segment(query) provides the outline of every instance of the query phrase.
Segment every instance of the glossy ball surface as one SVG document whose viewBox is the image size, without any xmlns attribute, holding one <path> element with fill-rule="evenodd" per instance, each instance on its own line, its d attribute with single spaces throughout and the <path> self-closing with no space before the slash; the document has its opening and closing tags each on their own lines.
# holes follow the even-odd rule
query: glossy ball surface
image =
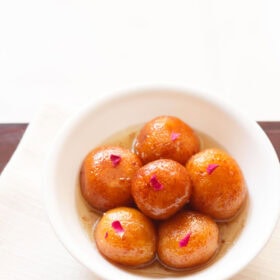
<svg viewBox="0 0 280 280">
<path fill-rule="evenodd" d="M 191 156 L 199 151 L 200 145 L 198 138 L 190 126 L 178 118 L 173 116 L 159 116 L 146 123 L 137 135 L 134 147 L 135 152 L 140 158 L 143 164 L 159 159 L 172 159 L 184 165 Z"/>
<path fill-rule="evenodd" d="M 162 222 L 159 226 L 159 230 L 158 231 L 159 235 L 157 251 L 160 261 L 165 265 L 171 268 L 191 268 L 202 264 L 208 261 L 215 253 L 219 245 L 219 232 L 217 224 L 208 216 L 196 212 L 186 211 L 181 211 L 167 220 Z"/>
<path fill-rule="evenodd" d="M 133 153 L 130 150 L 118 147 L 98 147 L 90 152 L 83 161 L 80 174 L 80 180 L 81 192 L 86 201 L 94 208 L 101 211 L 105 211 L 118 206 L 128 206 L 132 204 L 133 200 L 131 194 L 131 181 L 136 172 L 142 165 L 140 159 Z"/>
<path fill-rule="evenodd" d="M 198 153 L 191 158 L 187 164 L 187 169 L 190 175 L 193 187 L 192 190 L 191 204 L 194 209 L 198 211 L 209 215 L 216 220 L 226 220 L 235 216 L 245 201 L 247 191 L 242 173 L 236 161 L 227 153 L 219 149 L 215 149 L 207 149 Z"/>
<path fill-rule="evenodd" d="M 189 202 L 191 194 L 191 183 L 189 175 L 185 167 L 177 162 L 169 159 L 161 159 L 149 163 L 140 168 L 136 173 L 136 174 L 132 181 L 132 195 L 139 209 L 146 215 L 151 218 L 159 220 L 165 219 L 174 214 L 187 203 Z"/>
<path fill-rule="evenodd" d="M 150 262 L 155 258 L 156 250 L 156 231 L 154 226 L 150 219 L 145 216 L 139 211 L 133 208 L 123 207 L 119 207 L 105 212 L 104 214 L 96 226 L 94 233 L 94 237 L 99 251 L 110 260 L 117 263 L 130 266 L 137 266 L 146 264 Z M 112 225 L 116 221 L 120 223 L 123 231 L 116 230 Z"/>
</svg>

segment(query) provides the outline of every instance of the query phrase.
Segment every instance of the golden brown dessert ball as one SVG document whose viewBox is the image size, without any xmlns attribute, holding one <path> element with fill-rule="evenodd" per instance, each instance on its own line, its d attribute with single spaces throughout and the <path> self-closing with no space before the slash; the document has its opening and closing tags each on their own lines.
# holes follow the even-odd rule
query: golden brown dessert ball
<svg viewBox="0 0 280 280">
<path fill-rule="evenodd" d="M 98 250 L 107 258 L 117 263 L 130 266 L 137 266 L 149 263 L 155 258 L 156 250 L 156 231 L 153 222 L 139 211 L 133 208 L 123 207 L 119 207 L 105 212 L 95 228 L 94 235 Z"/>
<path fill-rule="evenodd" d="M 175 160 L 184 165 L 191 156 L 199 151 L 200 147 L 199 139 L 194 132 L 191 127 L 177 117 L 169 116 L 159 116 L 145 124 L 137 136 L 134 147 L 135 152 L 140 158 L 143 164 L 162 158 Z"/>
<path fill-rule="evenodd" d="M 132 181 L 132 195 L 139 209 L 146 215 L 151 218 L 160 220 L 168 218 L 189 202 L 191 193 L 191 182 L 186 168 L 182 165 L 175 161 L 167 159 L 161 159 L 148 163 L 139 169 Z"/>
<path fill-rule="evenodd" d="M 191 158 L 187 164 L 187 169 L 190 175 L 193 187 L 191 201 L 192 207 L 196 210 L 209 215 L 216 220 L 224 220 L 229 219 L 236 215 L 244 202 L 246 195 L 246 187 L 242 173 L 236 161 L 229 155 L 225 152 L 219 149 L 207 149 L 195 155 Z"/>
<path fill-rule="evenodd" d="M 160 261 L 167 266 L 171 268 L 189 268 L 200 265 L 208 261 L 215 253 L 219 245 L 219 232 L 217 224 L 209 217 L 199 213 L 188 211 L 181 211 L 167 220 L 162 222 L 159 226 L 157 251 Z"/>
<path fill-rule="evenodd" d="M 131 179 L 142 165 L 140 159 L 132 152 L 126 149 L 118 147 L 98 147 L 90 152 L 86 157 L 83 162 L 80 174 L 80 180 L 81 192 L 86 201 L 94 208 L 103 211 L 120 206 L 128 206 L 132 204 L 133 200 L 131 194 Z"/>
</svg>

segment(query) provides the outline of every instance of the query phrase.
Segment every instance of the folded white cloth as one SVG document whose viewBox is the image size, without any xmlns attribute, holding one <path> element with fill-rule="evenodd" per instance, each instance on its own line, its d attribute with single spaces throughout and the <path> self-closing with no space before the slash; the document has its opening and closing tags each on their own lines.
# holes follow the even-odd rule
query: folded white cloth
<svg viewBox="0 0 280 280">
<path fill-rule="evenodd" d="M 1 176 L 0 185 L 0 279 L 6 280 L 59 279 L 63 280 L 82 279 L 96 279 L 96 277 L 73 258 L 60 243 L 56 237 L 45 212 L 42 194 L 42 177 L 43 167 L 46 156 L 56 134 L 69 116 L 71 110 L 57 105 L 46 105 L 40 111 L 36 117 L 29 125 L 16 151 Z M 242 271 L 231 279 L 280 279 L 279 261 L 280 257 L 280 223 L 277 227 L 273 234 L 271 239 L 262 252 Z"/>
</svg>

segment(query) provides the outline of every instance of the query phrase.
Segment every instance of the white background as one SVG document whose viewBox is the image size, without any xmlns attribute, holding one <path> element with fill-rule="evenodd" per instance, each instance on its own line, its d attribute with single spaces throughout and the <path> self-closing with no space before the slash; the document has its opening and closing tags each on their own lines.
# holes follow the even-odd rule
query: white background
<svg viewBox="0 0 280 280">
<path fill-rule="evenodd" d="M 111 93 L 117 90 L 133 88 L 142 85 L 185 87 L 198 90 L 221 98 L 245 111 L 255 120 L 280 120 L 280 1 L 240 0 L 231 1 L 199 0 L 188 1 L 164 0 L 143 0 L 139 1 L 127 0 L 47 0 L 0 0 L 0 122 L 29 122 L 43 103 L 53 102 L 69 106 L 74 109 L 98 96 Z"/>
</svg>

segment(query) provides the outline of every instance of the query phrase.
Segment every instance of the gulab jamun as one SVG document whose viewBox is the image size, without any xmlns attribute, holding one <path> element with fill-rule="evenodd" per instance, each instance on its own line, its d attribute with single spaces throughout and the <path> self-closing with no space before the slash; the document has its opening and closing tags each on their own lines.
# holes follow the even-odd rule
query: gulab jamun
<svg viewBox="0 0 280 280">
<path fill-rule="evenodd" d="M 147 264 L 154 260 L 156 253 L 156 243 L 157 237 L 155 227 L 151 220 L 144 215 L 137 209 L 126 207 L 117 207 L 119 208 L 112 209 L 104 213 L 96 226 L 94 233 L 94 237 L 99 251 L 103 255 L 110 260 L 119 264 L 130 266 L 139 266 Z"/>
<path fill-rule="evenodd" d="M 146 123 L 137 135 L 134 146 L 135 153 L 139 156 L 143 164 L 159 159 L 172 159 L 184 165 L 191 156 L 199 151 L 200 147 L 200 143 L 198 138 L 191 127 L 180 119 L 173 116 L 159 116 Z"/>
<path fill-rule="evenodd" d="M 169 159 L 161 159 L 149 163 L 138 169 L 132 181 L 132 185 L 131 189 L 134 200 L 140 210 L 146 215 L 151 218 L 160 220 L 168 218 L 189 202 L 191 193 L 191 182 L 186 168 L 177 162 Z"/>
<path fill-rule="evenodd" d="M 217 224 L 208 216 L 198 213 L 184 210 L 179 212 L 167 220 L 160 223 L 158 231 L 158 240 L 157 251 L 159 259 L 162 263 L 168 267 L 177 269 L 190 268 L 203 264 L 209 260 L 216 252 L 219 246 L 219 232 Z"/>
<path fill-rule="evenodd" d="M 135 175 L 137 170 L 142 166 L 140 159 L 132 152 L 130 150 L 119 147 L 99 147 L 91 151 L 86 157 L 83 162 L 80 174 L 80 182 L 81 192 L 85 200 L 94 208 L 101 211 L 105 211 L 118 206 L 128 206 L 132 205 L 133 201 L 131 194 L 131 178 Z"/>
<path fill-rule="evenodd" d="M 190 175 L 193 188 L 192 190 L 191 205 L 195 210 L 209 215 L 216 220 L 226 220 L 235 216 L 243 204 L 247 194 L 245 183 L 241 169 L 235 160 L 228 153 L 216 148 L 210 148 L 202 151 L 194 155 L 187 164 L 187 169 Z"/>
</svg>

